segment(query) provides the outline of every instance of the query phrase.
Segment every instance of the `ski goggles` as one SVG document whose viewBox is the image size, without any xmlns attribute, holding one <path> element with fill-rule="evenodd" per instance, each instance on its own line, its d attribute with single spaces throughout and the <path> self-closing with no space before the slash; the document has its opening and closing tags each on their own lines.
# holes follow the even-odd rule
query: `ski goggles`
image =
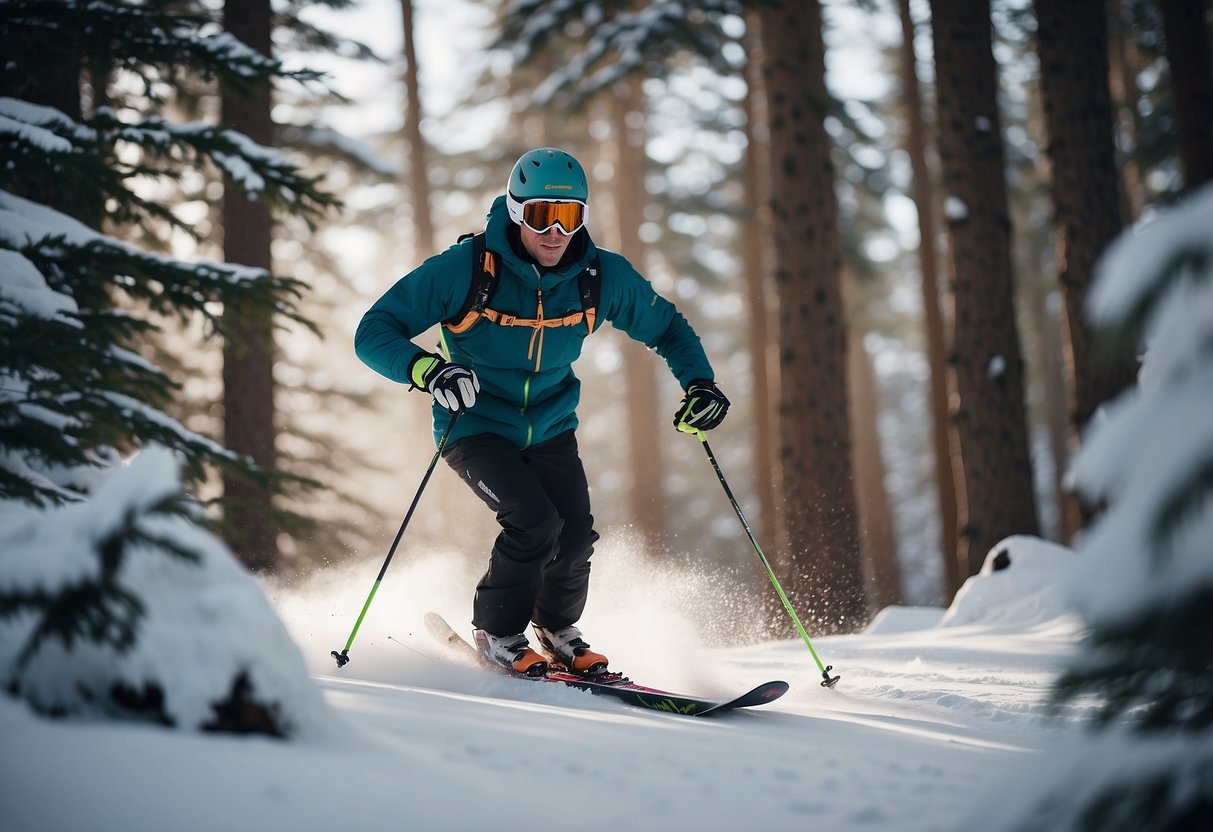
<svg viewBox="0 0 1213 832">
<path fill-rule="evenodd" d="M 512 221 L 526 226 L 533 232 L 542 234 L 553 228 L 565 236 L 572 235 L 584 226 L 589 212 L 586 203 L 576 200 L 533 199 L 520 202 L 507 193 L 507 205 Z"/>
</svg>

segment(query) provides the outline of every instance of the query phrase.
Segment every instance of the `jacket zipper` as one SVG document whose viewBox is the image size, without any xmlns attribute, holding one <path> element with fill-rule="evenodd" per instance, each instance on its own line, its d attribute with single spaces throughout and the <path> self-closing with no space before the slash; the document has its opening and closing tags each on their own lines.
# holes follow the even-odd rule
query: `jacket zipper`
<svg viewBox="0 0 1213 832">
<path fill-rule="evenodd" d="M 523 389 L 523 404 L 519 414 L 525 418 L 529 405 L 529 391 L 532 378 L 537 374 L 539 367 L 537 362 L 535 371 L 526 374 Z M 542 275 L 536 265 L 531 264 L 536 277 L 536 285 L 538 309 L 542 310 Z M 526 418 L 526 436 L 523 448 L 529 447 L 533 439 L 533 424 Z"/>
</svg>

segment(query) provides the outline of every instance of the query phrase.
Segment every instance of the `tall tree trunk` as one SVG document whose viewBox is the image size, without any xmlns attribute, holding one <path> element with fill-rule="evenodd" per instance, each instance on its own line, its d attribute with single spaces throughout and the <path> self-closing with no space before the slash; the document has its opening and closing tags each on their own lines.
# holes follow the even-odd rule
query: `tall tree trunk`
<svg viewBox="0 0 1213 832">
<path fill-rule="evenodd" d="M 421 132 L 422 110 L 419 88 L 417 58 L 414 43 L 414 21 L 412 0 L 401 0 L 403 31 L 403 49 L 406 66 L 404 76 L 407 97 L 405 119 L 403 130 L 408 157 L 409 189 L 412 200 L 413 225 L 415 240 L 415 257 L 419 262 L 435 253 L 435 237 L 430 204 L 430 188 L 428 180 L 428 147 Z"/>
<path fill-rule="evenodd" d="M 251 457 L 264 471 L 276 467 L 275 436 L 273 323 L 270 317 L 250 315 L 245 310 L 227 308 L 223 320 L 231 333 L 224 347 L 224 410 L 225 444 L 231 451 Z M 277 534 L 268 514 L 272 501 L 272 491 L 266 487 L 229 477 L 224 479 L 226 538 L 234 551 L 250 569 L 273 569 L 278 559 Z M 224 248 L 226 261 L 269 270 L 271 266 L 272 219 L 265 201 L 250 200 L 229 181 L 225 185 L 223 201 Z M 222 122 L 264 146 L 272 146 L 274 137 L 271 116 L 272 92 L 269 85 L 258 85 L 246 91 L 225 84 L 222 90 Z M 224 7 L 225 30 L 248 46 L 267 56 L 271 55 L 271 10 L 269 0 L 227 0 Z"/>
<path fill-rule="evenodd" d="M 877 611 L 889 606 L 903 603 L 904 597 L 901 572 L 897 557 L 897 545 L 895 529 L 884 482 L 886 471 L 882 457 L 879 424 L 880 409 L 877 383 L 874 368 L 860 336 L 852 333 L 850 340 L 848 370 L 854 440 L 853 461 L 856 483 L 856 493 L 869 603 L 872 610 Z"/>
<path fill-rule="evenodd" d="M 774 442 L 776 416 L 773 392 L 779 383 L 771 378 L 770 365 L 771 347 L 776 340 L 774 314 L 767 300 L 772 296 L 766 290 L 766 262 L 769 258 L 769 241 L 766 235 L 767 222 L 760 220 L 766 201 L 767 184 L 761 174 L 769 155 L 764 122 L 765 106 L 762 100 L 760 21 L 757 13 L 747 13 L 747 59 L 743 72 L 748 87 L 743 103 L 747 144 L 743 162 L 743 189 L 746 212 L 741 222 L 742 264 L 748 301 L 752 385 L 752 406 L 755 488 L 759 500 L 758 535 L 770 546 L 774 541 L 776 526 L 777 478 L 774 474 L 775 463 Z"/>
<path fill-rule="evenodd" d="M 1210 50 L 1205 11 L 1207 0 L 1159 0 L 1165 32 L 1167 60 L 1170 66 L 1179 131 L 1179 151 L 1185 191 L 1190 191 L 1213 179 L 1213 72 L 1210 61 Z"/>
<path fill-rule="evenodd" d="M 1049 0 L 1036 0 L 1037 44 L 1040 57 L 1041 97 L 1046 124 L 1053 200 L 1056 213 L 1057 259 L 1063 303 L 1065 355 L 1070 385 L 1070 446 L 1077 448 L 1082 431 L 1099 407 L 1135 382 L 1133 354 L 1096 355 L 1094 336 L 1085 316 L 1085 307 L 1098 258 L 1122 229 L 1121 204 L 1114 145 L 1104 0 L 1072 0 L 1063 6 Z M 1068 499 L 1068 529 L 1082 523 L 1077 499 Z"/>
<path fill-rule="evenodd" d="M 1133 47 L 1125 34 L 1126 25 L 1123 16 L 1123 0 L 1109 0 L 1108 9 L 1109 64 L 1110 73 L 1109 83 L 1117 113 L 1122 154 L 1120 165 L 1124 191 L 1123 220 L 1130 224 L 1140 216 L 1145 204 L 1144 191 L 1140 166 L 1131 153 L 1141 134 L 1141 116 L 1137 107 L 1140 91 L 1136 81 L 1136 70 Z"/>
<path fill-rule="evenodd" d="M 968 566 L 961 561 L 959 552 L 957 495 L 950 436 L 947 381 L 948 375 L 943 318 L 941 313 L 936 252 L 936 218 L 931 171 L 927 161 L 927 132 L 923 117 L 923 106 L 914 46 L 915 27 L 910 11 L 909 0 L 899 0 L 903 39 L 901 71 L 907 122 L 906 149 L 912 165 L 912 198 L 916 206 L 920 238 L 919 253 L 925 336 L 930 373 L 928 394 L 932 419 L 932 444 L 939 507 L 941 551 L 944 563 L 943 578 L 945 600 L 952 598 L 963 582 Z"/>
<path fill-rule="evenodd" d="M 1023 364 L 1016 325 L 1004 159 L 996 97 L 997 86 L 988 0 L 931 0 L 938 105 L 939 143 L 947 200 L 952 298 L 952 363 L 956 395 L 953 416 L 963 468 L 964 503 L 960 530 L 961 547 L 971 575 L 978 571 L 989 548 L 1009 534 L 1038 534 L 1023 388 Z"/>
<path fill-rule="evenodd" d="M 1041 391 L 1043 420 L 1048 439 L 1050 458 L 1053 469 L 1053 499 L 1057 520 L 1054 539 L 1060 542 L 1069 541 L 1080 528 L 1080 518 L 1073 516 L 1071 501 L 1067 499 L 1064 479 L 1070 455 L 1069 417 L 1067 403 L 1067 388 L 1060 328 L 1062 320 L 1048 309 L 1049 288 L 1043 279 L 1031 279 L 1022 284 L 1026 325 L 1035 356 L 1035 368 Z M 1038 247 L 1033 240 L 1029 245 L 1033 252 L 1024 256 L 1026 263 L 1041 263 Z"/>
<path fill-rule="evenodd" d="M 663 514 L 663 465 L 658 431 L 663 423 L 659 416 L 657 370 L 654 354 L 647 350 L 627 349 L 624 353 L 624 375 L 628 401 L 628 432 L 632 479 L 629 495 L 630 511 L 635 527 L 649 545 L 660 545 L 664 531 Z M 612 100 L 612 117 L 618 142 L 618 156 L 615 183 L 621 253 L 643 273 L 644 250 L 639 231 L 647 199 L 645 184 L 645 134 L 643 126 L 644 98 L 640 76 L 632 76 L 617 84 Z"/>
<path fill-rule="evenodd" d="M 775 248 L 775 275 L 780 302 L 780 450 L 785 508 L 780 550 L 788 571 L 791 596 L 820 632 L 848 631 L 862 625 L 867 617 L 851 462 L 851 443 L 846 384 L 847 339 L 841 288 L 841 251 L 830 140 L 823 124 L 828 110 L 821 11 L 818 1 L 787 0 L 762 7 L 764 79 L 769 107 L 772 223 Z"/>
</svg>

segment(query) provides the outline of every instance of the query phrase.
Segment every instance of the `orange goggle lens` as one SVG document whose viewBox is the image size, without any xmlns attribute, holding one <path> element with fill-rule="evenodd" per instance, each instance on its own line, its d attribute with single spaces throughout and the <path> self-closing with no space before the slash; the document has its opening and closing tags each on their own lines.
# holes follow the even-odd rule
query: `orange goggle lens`
<svg viewBox="0 0 1213 832">
<path fill-rule="evenodd" d="M 543 233 L 555 226 L 564 235 L 571 235 L 581 228 L 585 221 L 585 205 L 579 202 L 556 202 L 537 200 L 524 203 L 522 216 L 525 224 L 535 233 Z"/>
</svg>

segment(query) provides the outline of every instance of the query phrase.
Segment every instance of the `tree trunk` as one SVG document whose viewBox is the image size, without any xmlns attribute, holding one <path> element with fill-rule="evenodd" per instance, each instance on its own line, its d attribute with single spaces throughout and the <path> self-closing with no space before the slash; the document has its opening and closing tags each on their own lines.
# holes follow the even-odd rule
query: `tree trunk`
<svg viewBox="0 0 1213 832">
<path fill-rule="evenodd" d="M 229 308 L 224 311 L 224 322 L 231 332 L 225 345 L 223 371 L 225 444 L 231 451 L 251 457 L 264 471 L 276 467 L 273 362 L 273 325 L 270 316 L 252 316 L 241 310 Z M 266 487 L 229 477 L 224 480 L 226 538 L 234 551 L 250 569 L 273 569 L 278 559 L 277 535 L 268 514 L 273 492 Z M 266 202 L 250 200 L 230 182 L 226 183 L 223 200 L 224 249 L 225 261 L 270 270 L 272 225 Z M 266 147 L 273 144 L 271 88 L 263 84 L 246 91 L 224 85 L 222 93 L 222 122 Z M 230 34 L 264 55 L 271 55 L 271 12 L 269 0 L 227 0 L 224 7 L 225 28 Z"/>
<path fill-rule="evenodd" d="M 409 191 L 412 198 L 413 225 L 415 238 L 414 255 L 419 262 L 435 254 L 435 237 L 430 204 L 430 189 L 428 179 L 428 147 L 421 132 L 422 110 L 420 97 L 416 51 L 414 44 L 414 21 L 412 0 L 401 0 L 403 24 L 403 49 L 406 66 L 404 77 L 407 97 L 405 118 L 403 129 L 406 150 L 408 155 Z"/>
<path fill-rule="evenodd" d="M 1131 45 L 1126 37 L 1122 9 L 1123 0 L 1109 0 L 1108 9 L 1109 64 L 1109 84 L 1116 108 L 1122 158 L 1120 163 L 1123 188 L 1123 221 L 1130 224 L 1140 217 L 1145 204 L 1141 168 L 1131 152 L 1141 134 L 1141 115 L 1137 108 L 1140 92 L 1136 80 L 1136 68 Z"/>
<path fill-rule="evenodd" d="M 1040 387 L 1042 401 L 1041 416 L 1047 434 L 1053 473 L 1052 489 L 1057 521 L 1054 539 L 1058 542 L 1068 542 L 1081 528 L 1080 519 L 1072 510 L 1072 501 L 1067 499 L 1064 478 L 1070 454 L 1069 418 L 1067 403 L 1067 390 L 1060 325 L 1062 321 L 1048 309 L 1049 288 L 1042 279 L 1024 281 L 1022 287 L 1026 324 L 1035 356 L 1035 368 Z M 1040 262 L 1036 245 L 1030 241 L 1029 246 L 1034 252 L 1024 258 L 1027 263 Z"/>
<path fill-rule="evenodd" d="M 654 353 L 640 349 L 625 349 L 623 355 L 625 387 L 628 398 L 628 431 L 632 478 L 629 499 L 631 516 L 636 529 L 649 546 L 659 545 L 664 534 L 663 511 L 663 465 L 658 432 L 663 424 L 658 407 L 657 365 Z M 639 231 L 647 198 L 645 187 L 645 137 L 643 125 L 644 98 L 640 76 L 633 76 L 619 83 L 612 98 L 612 117 L 618 142 L 618 162 L 615 174 L 616 203 L 621 252 L 640 272 L 644 272 L 644 250 Z"/>
<path fill-rule="evenodd" d="M 988 0 L 931 0 L 938 103 L 939 145 L 947 197 L 946 207 L 950 241 L 952 352 L 950 359 L 955 380 L 953 416 L 963 472 L 964 503 L 960 530 L 961 549 L 971 575 L 978 571 L 990 547 L 1010 534 L 1038 534 L 1023 388 L 1023 364 L 1016 325 L 1004 159 L 996 99 L 997 86 Z"/>
<path fill-rule="evenodd" d="M 860 336 L 852 334 L 850 341 L 848 369 L 854 440 L 853 463 L 856 481 L 856 493 L 869 602 L 873 612 L 904 602 L 901 571 L 897 558 L 897 545 L 895 529 L 884 482 L 886 470 L 882 459 L 879 426 L 879 395 L 874 368 Z"/>
<path fill-rule="evenodd" d="M 774 314 L 768 302 L 772 295 L 766 289 L 767 262 L 769 255 L 768 223 L 762 218 L 768 187 L 761 172 L 770 154 L 762 114 L 761 61 L 760 20 L 756 13 L 747 13 L 747 59 L 743 72 L 748 87 L 743 103 L 747 144 L 743 164 L 743 189 L 746 212 L 741 222 L 742 260 L 748 303 L 752 384 L 752 406 L 755 488 L 759 502 L 757 529 L 760 539 L 771 545 L 775 539 L 777 494 L 775 467 L 774 442 L 776 415 L 773 404 L 778 382 L 771 379 L 770 365 L 771 347 L 776 341 Z"/>
<path fill-rule="evenodd" d="M 1040 57 L 1041 95 L 1047 133 L 1053 201 L 1056 209 L 1057 260 L 1063 303 L 1063 335 L 1070 390 L 1070 447 L 1076 449 L 1082 432 L 1098 408 L 1135 382 L 1133 353 L 1110 356 L 1096 354 L 1094 335 L 1084 312 L 1098 257 L 1121 231 L 1121 199 L 1115 155 L 1107 44 L 1106 13 L 1103 0 L 1072 0 L 1063 7 L 1050 0 L 1036 0 L 1037 44 Z M 1077 499 L 1068 499 L 1069 528 L 1075 528 Z"/>
<path fill-rule="evenodd" d="M 1205 12 L 1206 0 L 1160 0 L 1165 34 L 1167 59 L 1170 66 L 1179 131 L 1179 152 L 1186 193 L 1213 179 L 1213 74 Z"/>
<path fill-rule="evenodd" d="M 961 562 L 959 550 L 957 497 L 950 437 L 947 381 L 948 377 L 944 327 L 940 306 L 936 246 L 936 215 L 926 151 L 927 139 L 914 45 L 915 26 L 910 13 L 909 0 L 899 0 L 903 39 L 901 66 L 904 104 L 907 115 L 906 149 L 912 165 L 912 198 L 916 205 L 920 238 L 919 253 L 925 336 L 930 373 L 928 394 L 932 418 L 932 443 L 941 528 L 940 543 L 944 563 L 943 582 L 945 600 L 951 599 L 962 584 L 968 567 Z"/>
<path fill-rule="evenodd" d="M 761 20 L 770 129 L 771 201 L 776 281 L 780 302 L 780 451 L 785 508 L 780 550 L 790 576 L 788 583 L 792 599 L 818 632 L 842 632 L 862 626 L 867 619 L 851 461 L 851 443 L 846 384 L 847 339 L 841 291 L 841 254 L 830 140 L 824 126 L 828 106 L 820 3 L 788 0 L 763 7 Z"/>
</svg>

